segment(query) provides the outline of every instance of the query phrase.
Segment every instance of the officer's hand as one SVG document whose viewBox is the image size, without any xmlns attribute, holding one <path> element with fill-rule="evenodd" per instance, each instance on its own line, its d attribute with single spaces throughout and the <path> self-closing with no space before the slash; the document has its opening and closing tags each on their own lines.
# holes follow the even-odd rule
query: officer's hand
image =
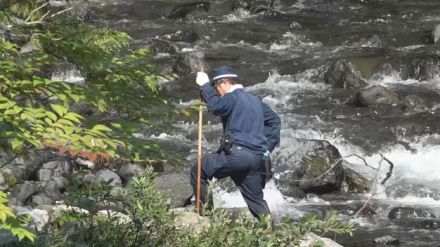
<svg viewBox="0 0 440 247">
<path fill-rule="evenodd" d="M 204 72 L 198 72 L 197 75 L 196 79 L 196 83 L 200 86 L 202 86 L 210 81 L 209 78 L 209 76 Z"/>
</svg>

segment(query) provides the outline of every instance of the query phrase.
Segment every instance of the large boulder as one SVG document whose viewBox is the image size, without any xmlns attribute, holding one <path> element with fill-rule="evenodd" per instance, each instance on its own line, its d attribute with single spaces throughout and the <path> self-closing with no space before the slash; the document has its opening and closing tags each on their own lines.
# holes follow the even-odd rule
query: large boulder
<svg viewBox="0 0 440 247">
<path fill-rule="evenodd" d="M 400 99 L 398 95 L 394 92 L 381 85 L 374 85 L 369 87 L 358 90 L 354 96 L 349 99 L 348 104 L 356 106 L 367 106 L 379 104 L 396 105 L 400 103 Z"/>
<path fill-rule="evenodd" d="M 362 88 L 368 85 L 362 77 L 360 72 L 353 66 L 352 62 L 345 60 L 340 60 L 330 65 L 330 66 L 324 75 L 324 81 L 329 84 L 333 85 L 333 87 L 340 88 Z"/>
<path fill-rule="evenodd" d="M 305 193 L 310 193 L 321 194 L 340 191 L 344 177 L 344 170 L 341 164 L 341 156 L 337 148 L 332 145 L 327 141 L 323 140 L 300 140 L 296 143 L 288 147 L 277 149 L 273 155 L 273 161 L 275 172 L 275 182 L 283 195 L 291 196 L 285 192 L 293 190 L 289 187 L 297 187 Z M 294 193 L 298 193 L 296 189 L 293 189 Z"/>
</svg>

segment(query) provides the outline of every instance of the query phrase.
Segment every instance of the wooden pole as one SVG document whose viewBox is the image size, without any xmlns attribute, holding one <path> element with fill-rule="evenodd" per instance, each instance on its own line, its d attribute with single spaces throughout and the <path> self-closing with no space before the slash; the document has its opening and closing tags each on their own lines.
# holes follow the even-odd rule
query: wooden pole
<svg viewBox="0 0 440 247">
<path fill-rule="evenodd" d="M 203 111 L 202 100 L 201 100 L 199 108 L 199 119 L 198 140 L 198 150 L 197 179 L 197 183 L 196 204 L 196 208 L 198 213 L 200 214 L 202 213 L 201 200 L 201 186 L 202 158 L 202 127 Z"/>
<path fill-rule="evenodd" d="M 196 209 L 199 214 L 202 214 L 201 195 L 201 183 L 202 163 L 202 136 L 203 116 L 203 102 L 202 95 L 200 95 L 199 117 L 198 134 L 198 153 L 197 172 L 196 193 Z M 204 72 L 204 68 L 202 65 L 199 71 Z"/>
</svg>

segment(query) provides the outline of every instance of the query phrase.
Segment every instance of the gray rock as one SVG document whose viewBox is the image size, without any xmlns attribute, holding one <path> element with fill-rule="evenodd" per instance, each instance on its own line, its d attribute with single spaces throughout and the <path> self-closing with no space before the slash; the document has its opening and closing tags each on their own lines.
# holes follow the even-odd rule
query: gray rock
<svg viewBox="0 0 440 247">
<path fill-rule="evenodd" d="M 436 218 L 435 214 L 434 214 L 426 209 L 415 208 L 409 207 L 395 207 L 390 210 L 388 217 L 391 220 L 399 219 L 420 218 L 425 218 L 427 219 L 432 218 Z"/>
<path fill-rule="evenodd" d="M 42 191 L 41 184 L 31 181 L 27 181 L 22 184 L 18 184 L 15 188 L 13 194 L 12 192 L 12 197 L 16 199 L 16 201 L 22 205 L 26 204 L 26 203 L 30 202 L 31 197 Z"/>
<path fill-rule="evenodd" d="M 367 106 L 379 104 L 396 105 L 401 103 L 399 96 L 394 92 L 381 85 L 374 85 L 369 87 L 359 90 L 353 97 L 349 99 L 348 103 L 355 106 Z"/>
<path fill-rule="evenodd" d="M 199 71 L 201 66 L 204 66 L 206 72 L 207 71 L 209 70 L 209 66 L 204 59 L 204 54 L 200 52 L 194 52 L 192 53 L 183 53 L 178 55 L 174 65 L 173 66 L 173 72 L 174 72 L 180 77 L 181 81 L 187 81 L 185 80 L 195 79 L 190 76 L 194 76 L 195 72 Z"/>
<path fill-rule="evenodd" d="M 29 213 L 29 214 L 32 218 L 32 221 L 31 226 L 34 226 L 38 231 L 42 231 L 44 228 L 49 222 L 50 218 L 49 214 L 46 210 L 36 209 L 32 209 Z"/>
<path fill-rule="evenodd" d="M 362 88 L 368 85 L 362 77 L 360 72 L 353 66 L 352 62 L 346 60 L 342 60 L 336 62 L 332 64 L 324 74 L 324 78 L 325 82 L 332 85 L 337 88 Z"/>
<path fill-rule="evenodd" d="M 307 193 L 321 194 L 340 191 L 344 175 L 344 171 L 341 163 L 339 151 L 327 141 L 323 140 L 297 140 L 297 143 L 293 143 L 288 147 L 281 147 L 273 153 L 273 161 L 275 172 L 275 181 L 281 192 L 286 192 L 290 189 L 281 187 L 290 187 L 295 186 Z"/>
<path fill-rule="evenodd" d="M 422 81 L 426 80 L 433 79 L 440 73 L 440 56 L 436 54 L 415 54 L 417 55 L 412 55 L 404 59 L 406 65 L 402 70 L 401 75 L 402 79 L 406 80 L 410 78 Z"/>
<path fill-rule="evenodd" d="M 158 190 L 167 194 L 170 196 L 170 203 L 171 208 L 180 207 L 184 206 L 185 199 L 186 199 L 193 194 L 193 190 L 190 184 L 189 177 L 189 171 L 182 170 L 171 173 L 164 174 L 166 173 L 161 174 L 154 178 L 154 184 Z"/>
<path fill-rule="evenodd" d="M 204 1 L 200 1 L 196 2 L 193 2 L 181 4 L 174 7 L 168 16 L 169 19 L 175 19 L 173 20 L 182 19 L 188 19 L 190 14 L 191 15 L 196 15 L 209 12 L 210 8 L 210 2 Z"/>
<path fill-rule="evenodd" d="M 117 173 L 121 178 L 123 183 L 125 184 L 129 182 L 132 179 L 130 178 L 142 176 L 145 170 L 142 165 L 134 164 L 125 164 L 120 167 Z"/>
<path fill-rule="evenodd" d="M 38 180 L 41 181 L 50 181 L 52 178 L 54 174 L 54 170 L 52 169 L 47 169 L 43 168 L 38 171 Z"/>
<path fill-rule="evenodd" d="M 48 197 L 56 201 L 56 200 L 60 200 L 62 197 L 62 193 L 61 189 L 56 181 L 46 181 L 44 185 L 43 190 Z"/>
<path fill-rule="evenodd" d="M 378 244 L 387 245 L 400 245 L 400 243 L 398 239 L 388 235 L 387 235 L 385 236 L 384 236 L 377 238 L 374 239 L 374 243 Z"/>
<path fill-rule="evenodd" d="M 368 180 L 364 177 L 352 169 L 348 167 L 344 167 L 344 190 L 345 192 L 358 193 L 362 193 L 370 191 L 370 184 Z"/>
<path fill-rule="evenodd" d="M 98 171 L 96 175 L 98 181 L 103 181 L 107 183 L 112 186 L 122 186 L 122 182 L 120 177 L 114 172 L 110 170 L 106 169 L 101 169 L 103 170 Z"/>
<path fill-rule="evenodd" d="M 55 201 L 47 196 L 43 193 L 39 193 L 39 194 L 32 196 L 32 203 L 37 206 L 46 205 L 50 205 L 54 203 Z"/>
</svg>

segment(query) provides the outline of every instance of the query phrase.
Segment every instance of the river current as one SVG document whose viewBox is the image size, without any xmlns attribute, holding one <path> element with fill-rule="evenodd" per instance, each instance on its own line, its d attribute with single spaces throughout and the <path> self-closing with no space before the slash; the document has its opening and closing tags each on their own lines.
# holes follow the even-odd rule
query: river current
<svg viewBox="0 0 440 247">
<path fill-rule="evenodd" d="M 294 139 L 325 139 L 336 147 L 343 157 L 355 154 L 364 157 L 368 164 L 380 169 L 377 177 L 383 178 L 388 168 L 380 162 L 382 155 L 394 163 L 394 170 L 390 179 L 382 186 L 378 181 L 374 188 L 374 197 L 369 193 L 353 196 L 310 196 L 301 200 L 283 197 L 272 182 L 267 185 L 265 196 L 271 209 L 277 217 L 288 216 L 297 218 L 311 212 L 320 213 L 333 209 L 349 210 L 349 205 L 361 205 L 371 197 L 369 204 L 376 212 L 375 216 L 354 218 L 348 213 L 341 215 L 356 225 L 355 237 L 339 237 L 334 239 L 345 246 L 381 246 L 372 242 L 376 238 L 388 235 L 398 239 L 401 246 L 440 246 L 440 222 L 433 220 L 434 227 L 414 227 L 418 222 L 399 223 L 388 219 L 389 208 L 397 206 L 426 209 L 438 218 L 440 213 L 440 75 L 432 69 L 428 78 L 410 78 L 398 65 L 385 72 L 375 70 L 384 61 L 392 61 L 396 64 L 415 53 L 421 56 L 440 55 L 433 31 L 440 22 L 440 0 L 276 0 L 272 9 L 263 11 L 241 8 L 231 9 L 230 1 L 209 1 L 209 9 L 192 12 L 180 18 L 170 17 L 175 7 L 192 1 L 164 0 L 138 0 L 116 1 L 103 2 L 92 9 L 89 21 L 97 25 L 121 29 L 133 36 L 136 47 L 149 47 L 152 40 L 164 40 L 173 47 L 172 51 L 164 49 L 155 53 L 156 59 L 161 62 L 163 73 L 172 72 L 172 64 L 178 54 L 201 51 L 210 67 L 229 65 L 236 68 L 242 83 L 279 113 L 282 119 L 282 135 L 280 149 L 291 147 Z M 404 110 L 391 106 L 354 107 L 346 104 L 348 98 L 355 94 L 355 90 L 335 88 L 325 83 L 322 74 L 332 62 L 348 58 L 358 64 L 364 78 L 369 85 L 382 85 L 405 96 L 416 95 L 422 102 Z M 185 121 L 176 119 L 172 124 L 176 127 L 168 132 L 144 134 L 169 145 L 175 151 L 192 162 L 196 154 L 197 120 Z M 171 98 L 173 104 L 183 106 L 196 102 L 198 97 L 197 86 L 193 81 L 175 81 L 161 80 L 161 92 Z M 206 123 L 204 127 L 204 151 L 215 150 L 221 127 L 218 120 L 206 113 Z M 216 204 L 225 207 L 244 207 L 245 203 L 237 192 L 216 191 Z M 357 157 L 348 157 L 344 163 L 373 181 L 377 172 L 368 168 Z M 182 33 L 190 33 L 192 38 L 172 39 Z"/>
</svg>

